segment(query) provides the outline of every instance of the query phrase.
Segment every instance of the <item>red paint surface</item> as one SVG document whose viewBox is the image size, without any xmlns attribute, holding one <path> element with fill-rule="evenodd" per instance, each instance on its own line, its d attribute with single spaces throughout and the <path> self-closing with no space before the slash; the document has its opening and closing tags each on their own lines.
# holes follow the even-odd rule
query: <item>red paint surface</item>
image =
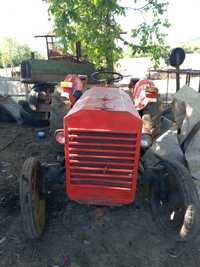
<svg viewBox="0 0 200 267">
<path fill-rule="evenodd" d="M 77 90 L 82 91 L 84 86 L 81 80 L 78 76 L 78 75 L 73 74 L 69 74 L 65 77 L 64 81 L 67 82 L 71 82 L 72 84 L 72 86 L 70 87 L 64 87 L 63 90 L 65 93 L 68 93 L 70 102 L 72 106 L 73 106 L 76 101 L 76 99 L 73 95 L 74 91 Z"/>
<path fill-rule="evenodd" d="M 149 103 L 156 102 L 157 100 L 157 93 L 155 92 L 148 92 L 144 89 L 149 88 L 155 88 L 155 84 L 150 80 L 141 80 L 137 82 L 132 90 L 132 96 L 135 106 L 137 110 L 141 110 L 145 108 Z"/>
<path fill-rule="evenodd" d="M 67 192 L 70 199 L 81 203 L 105 205 L 119 205 L 131 203 L 135 197 L 141 137 L 142 121 L 137 113 L 129 96 L 122 90 L 115 88 L 110 88 L 94 87 L 84 93 L 82 97 L 75 104 L 68 114 L 64 117 L 65 146 L 67 185 Z"/>
</svg>

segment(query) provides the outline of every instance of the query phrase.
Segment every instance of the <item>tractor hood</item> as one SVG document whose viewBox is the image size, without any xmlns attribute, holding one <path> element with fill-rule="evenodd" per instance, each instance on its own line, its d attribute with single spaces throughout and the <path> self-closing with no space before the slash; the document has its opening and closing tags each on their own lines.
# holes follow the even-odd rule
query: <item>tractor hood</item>
<svg viewBox="0 0 200 267">
<path fill-rule="evenodd" d="M 69 112 L 67 115 L 68 116 L 81 110 L 94 110 L 115 111 L 128 112 L 137 117 L 137 118 L 141 118 L 140 117 L 138 113 L 134 107 L 133 103 L 128 94 L 126 93 L 122 90 L 118 88 L 110 87 L 99 87 L 95 86 L 88 90 L 86 91 Z"/>
</svg>

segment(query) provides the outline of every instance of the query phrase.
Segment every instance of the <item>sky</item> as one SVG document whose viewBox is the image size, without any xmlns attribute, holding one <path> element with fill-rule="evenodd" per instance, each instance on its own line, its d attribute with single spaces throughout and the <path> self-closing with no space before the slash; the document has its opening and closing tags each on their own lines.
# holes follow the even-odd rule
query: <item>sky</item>
<svg viewBox="0 0 200 267">
<path fill-rule="evenodd" d="M 34 37 L 36 35 L 46 34 L 52 30 L 52 22 L 48 20 L 48 11 L 47 4 L 41 0 L 0 0 L 1 7 L 0 12 L 0 38 L 7 36 L 16 38 L 19 42 L 28 44 L 33 51 L 37 50 L 45 54 L 45 41 Z M 172 46 L 180 43 L 200 36 L 200 32 L 198 24 L 200 5 L 200 0 L 169 0 L 168 15 L 167 13 L 168 18 L 171 23 L 171 26 L 168 32 L 167 42 Z M 136 24 L 142 19 L 141 15 L 129 10 L 127 18 L 120 19 L 124 30 L 130 32 L 131 27 Z M 133 6 L 133 0 L 121 0 L 121 3 L 125 6 Z M 143 4 L 144 0 L 141 0 L 141 4 Z"/>
</svg>

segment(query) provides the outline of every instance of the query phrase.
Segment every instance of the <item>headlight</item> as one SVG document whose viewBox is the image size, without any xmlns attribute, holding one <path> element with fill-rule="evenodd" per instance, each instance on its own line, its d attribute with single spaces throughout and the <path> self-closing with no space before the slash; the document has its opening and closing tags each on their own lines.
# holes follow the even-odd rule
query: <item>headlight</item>
<svg viewBox="0 0 200 267">
<path fill-rule="evenodd" d="M 152 136 L 149 134 L 142 134 L 141 144 L 141 148 L 145 149 L 149 148 L 152 144 L 153 143 Z"/>
<path fill-rule="evenodd" d="M 64 130 L 63 129 L 59 129 L 55 131 L 55 139 L 57 144 L 64 144 L 65 142 Z"/>
</svg>

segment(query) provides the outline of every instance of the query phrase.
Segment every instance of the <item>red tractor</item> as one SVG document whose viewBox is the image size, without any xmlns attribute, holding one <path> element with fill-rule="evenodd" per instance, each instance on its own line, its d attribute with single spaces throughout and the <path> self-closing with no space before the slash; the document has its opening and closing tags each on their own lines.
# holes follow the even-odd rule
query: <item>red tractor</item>
<svg viewBox="0 0 200 267">
<path fill-rule="evenodd" d="M 199 228 L 199 202 L 197 193 L 188 170 L 180 164 L 166 160 L 156 156 L 157 160 L 156 164 L 150 165 L 145 162 L 143 155 L 151 147 L 153 140 L 151 131 L 144 132 L 143 121 L 135 108 L 130 96 L 124 91 L 112 84 L 119 81 L 124 77 L 120 74 L 100 71 L 92 74 L 92 79 L 98 84 L 83 93 L 83 88 L 78 77 L 74 79 L 70 75 L 63 84 L 64 91 L 68 93 L 71 100 L 71 108 L 64 118 L 63 123 L 63 128 L 56 131 L 55 136 L 56 142 L 64 146 L 64 160 L 56 163 L 41 163 L 35 158 L 28 158 L 23 165 L 20 183 L 20 198 L 22 221 L 25 234 L 32 239 L 38 238 L 42 235 L 45 224 L 45 201 L 49 186 L 57 182 L 58 178 L 62 179 L 64 174 L 66 182 L 66 192 L 70 200 L 83 204 L 114 206 L 129 205 L 134 202 L 137 193 L 144 190 L 149 199 L 154 217 L 158 223 L 168 229 L 173 230 L 177 239 L 185 241 L 194 236 Z"/>
</svg>

